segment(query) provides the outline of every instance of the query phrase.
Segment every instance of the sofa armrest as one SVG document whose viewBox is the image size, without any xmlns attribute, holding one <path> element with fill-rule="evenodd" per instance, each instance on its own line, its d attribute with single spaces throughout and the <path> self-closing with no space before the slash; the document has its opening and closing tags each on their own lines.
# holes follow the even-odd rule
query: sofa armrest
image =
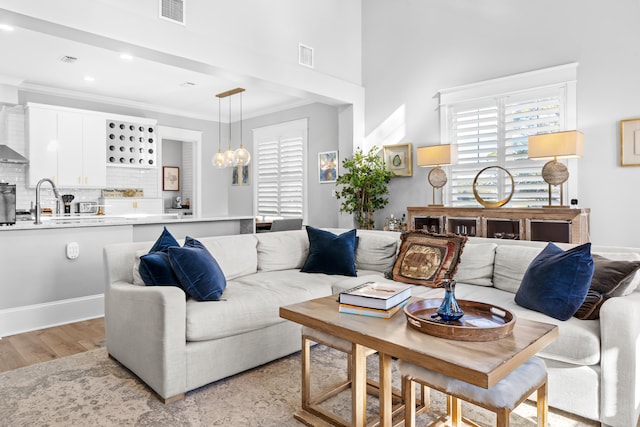
<svg viewBox="0 0 640 427">
<path fill-rule="evenodd" d="M 634 291 L 631 295 L 609 299 L 602 306 L 600 312 L 601 356 L 601 422 L 606 425 L 619 426 L 635 426 L 640 412 L 640 390 L 636 387 L 640 382 L 640 293 Z"/>
<path fill-rule="evenodd" d="M 185 359 L 186 337 L 186 295 L 179 287 L 165 286 L 138 286 L 122 282 L 108 284 L 105 294 L 105 313 L 106 343 L 109 354 L 137 375 L 165 400 L 180 395 L 186 391 L 186 363 Z"/>
</svg>

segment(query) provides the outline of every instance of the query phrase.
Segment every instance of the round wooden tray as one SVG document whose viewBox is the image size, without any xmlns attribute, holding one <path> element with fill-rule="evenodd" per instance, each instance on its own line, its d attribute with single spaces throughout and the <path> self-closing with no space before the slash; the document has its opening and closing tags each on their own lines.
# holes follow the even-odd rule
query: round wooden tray
<svg viewBox="0 0 640 427">
<path fill-rule="evenodd" d="M 463 317 L 456 321 L 445 321 L 438 318 L 432 318 L 442 303 L 442 299 L 423 299 L 410 303 L 403 308 L 408 322 L 414 329 L 427 334 L 442 338 L 465 341 L 494 341 L 505 337 L 512 333 L 515 322 L 515 315 L 509 311 L 493 305 L 479 302 L 464 300 L 458 300 L 458 305 L 464 312 Z"/>
</svg>

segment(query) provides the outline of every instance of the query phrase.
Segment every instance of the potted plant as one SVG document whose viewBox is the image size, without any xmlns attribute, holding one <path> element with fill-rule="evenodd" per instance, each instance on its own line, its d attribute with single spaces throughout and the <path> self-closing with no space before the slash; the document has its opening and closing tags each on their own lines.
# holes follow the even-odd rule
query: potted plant
<svg viewBox="0 0 640 427">
<path fill-rule="evenodd" d="M 374 229 L 373 213 L 377 210 L 381 209 L 388 204 L 388 198 L 384 197 L 388 192 L 387 186 L 394 173 L 387 169 L 382 157 L 377 155 L 378 147 L 373 146 L 366 155 L 359 147 L 352 158 L 343 159 L 342 166 L 346 172 L 337 178 L 336 186 L 341 188 L 336 191 L 336 197 L 342 200 L 340 211 L 354 214 L 359 228 L 366 229 Z"/>
</svg>

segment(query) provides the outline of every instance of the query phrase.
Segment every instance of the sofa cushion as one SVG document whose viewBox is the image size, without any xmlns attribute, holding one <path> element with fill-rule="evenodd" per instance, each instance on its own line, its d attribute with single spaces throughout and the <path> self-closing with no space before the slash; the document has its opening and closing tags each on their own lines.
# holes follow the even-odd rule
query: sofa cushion
<svg viewBox="0 0 640 427">
<path fill-rule="evenodd" d="M 395 262 L 400 234 L 395 232 L 387 232 L 367 230 L 357 230 L 358 241 L 355 258 L 355 262 L 357 270 L 373 270 L 383 272 L 390 272 Z"/>
<path fill-rule="evenodd" d="M 199 239 L 204 246 L 216 260 L 224 273 L 227 280 L 231 280 L 235 278 L 250 274 L 256 273 L 258 264 L 257 255 L 257 240 L 254 234 L 242 234 L 238 235 L 220 236 L 207 237 Z"/>
<path fill-rule="evenodd" d="M 354 229 L 338 235 L 327 231 L 315 228 L 310 226 L 306 226 L 309 242 L 309 254 L 301 270 L 302 272 L 311 273 L 322 273 L 330 275 L 337 275 L 356 276 L 355 258 L 356 244 L 356 230 Z"/>
<path fill-rule="evenodd" d="M 543 247 L 534 247 L 514 245 L 499 245 L 496 249 L 493 277 L 493 286 L 496 288 L 516 294 L 526 270 L 535 257 L 540 253 Z"/>
<path fill-rule="evenodd" d="M 331 282 L 340 280 L 344 276 L 329 276 L 322 274 L 313 274 L 303 273 L 298 270 L 281 270 L 283 271 L 260 272 L 228 281 L 223 300 L 214 302 L 198 302 L 192 299 L 187 300 L 186 329 L 187 341 L 203 341 L 233 336 L 260 329 L 287 321 L 279 316 L 279 307 L 329 295 L 331 294 Z"/>
<path fill-rule="evenodd" d="M 499 290 L 494 288 L 458 283 L 455 290 L 457 299 L 483 302 L 497 306 L 510 311 L 515 315 L 516 319 L 525 319 L 558 325 L 559 331 L 559 337 L 538 353 L 542 357 L 576 365 L 597 365 L 600 361 L 600 320 L 580 320 L 573 317 L 565 321 L 558 320 L 544 314 L 521 307 L 515 303 L 514 296 L 511 292 Z M 442 298 L 445 289 L 431 289 L 423 287 L 414 287 L 412 290 L 415 296 L 426 298 Z"/>
<path fill-rule="evenodd" d="M 257 242 L 258 271 L 273 271 L 302 268 L 309 252 L 309 239 L 305 230 L 296 230 L 294 231 L 285 231 L 274 233 L 262 233 L 256 234 Z"/>
<path fill-rule="evenodd" d="M 593 255 L 594 265 L 594 272 L 586 298 L 574 316 L 580 319 L 598 319 L 601 305 L 609 298 L 627 295 L 630 287 L 636 288 L 635 278 L 640 268 L 640 261 L 617 261 L 611 260 L 599 255 Z"/>
<path fill-rule="evenodd" d="M 560 320 L 567 320 L 573 316 L 584 301 L 590 284 L 594 269 L 594 262 L 590 251 L 591 243 L 586 243 L 564 251 L 553 243 L 549 243 L 532 262 L 526 271 L 515 297 L 516 303 L 527 308 L 544 313 Z"/>
<path fill-rule="evenodd" d="M 216 301 L 220 299 L 226 287 L 226 280 L 223 272 L 214 258 L 204 246 L 197 240 L 187 236 L 183 247 L 168 247 L 168 258 L 175 274 L 178 279 L 181 286 L 189 296 L 199 301 Z"/>
<path fill-rule="evenodd" d="M 467 236 L 433 234 L 423 231 L 413 231 L 402 234 L 399 253 L 393 268 L 392 278 L 396 281 L 413 284 L 435 287 L 439 286 L 446 277 L 454 278 L 463 248 L 467 240 Z"/>
<path fill-rule="evenodd" d="M 460 257 L 460 262 L 455 277 L 455 281 L 482 286 L 493 286 L 493 274 L 496 249 L 498 245 L 494 243 L 478 244 L 474 244 L 466 243 L 463 252 Z"/>
</svg>

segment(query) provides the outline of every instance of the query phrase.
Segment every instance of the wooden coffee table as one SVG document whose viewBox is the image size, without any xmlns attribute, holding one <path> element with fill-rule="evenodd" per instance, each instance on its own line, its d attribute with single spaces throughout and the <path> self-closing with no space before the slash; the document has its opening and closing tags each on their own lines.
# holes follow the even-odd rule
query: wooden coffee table
<svg viewBox="0 0 640 427">
<path fill-rule="evenodd" d="M 408 325 L 405 315 L 401 311 L 389 319 L 383 319 L 339 313 L 337 294 L 279 308 L 280 317 L 353 342 L 352 426 L 366 426 L 366 360 L 363 347 L 378 351 L 380 359 L 380 426 L 392 427 L 392 358 L 398 358 L 457 379 L 485 388 L 490 388 L 515 369 L 553 341 L 558 335 L 557 326 L 518 318 L 511 335 L 495 341 L 487 342 L 459 341 L 435 337 L 415 330 Z M 419 299 L 412 296 L 412 301 Z"/>
</svg>

